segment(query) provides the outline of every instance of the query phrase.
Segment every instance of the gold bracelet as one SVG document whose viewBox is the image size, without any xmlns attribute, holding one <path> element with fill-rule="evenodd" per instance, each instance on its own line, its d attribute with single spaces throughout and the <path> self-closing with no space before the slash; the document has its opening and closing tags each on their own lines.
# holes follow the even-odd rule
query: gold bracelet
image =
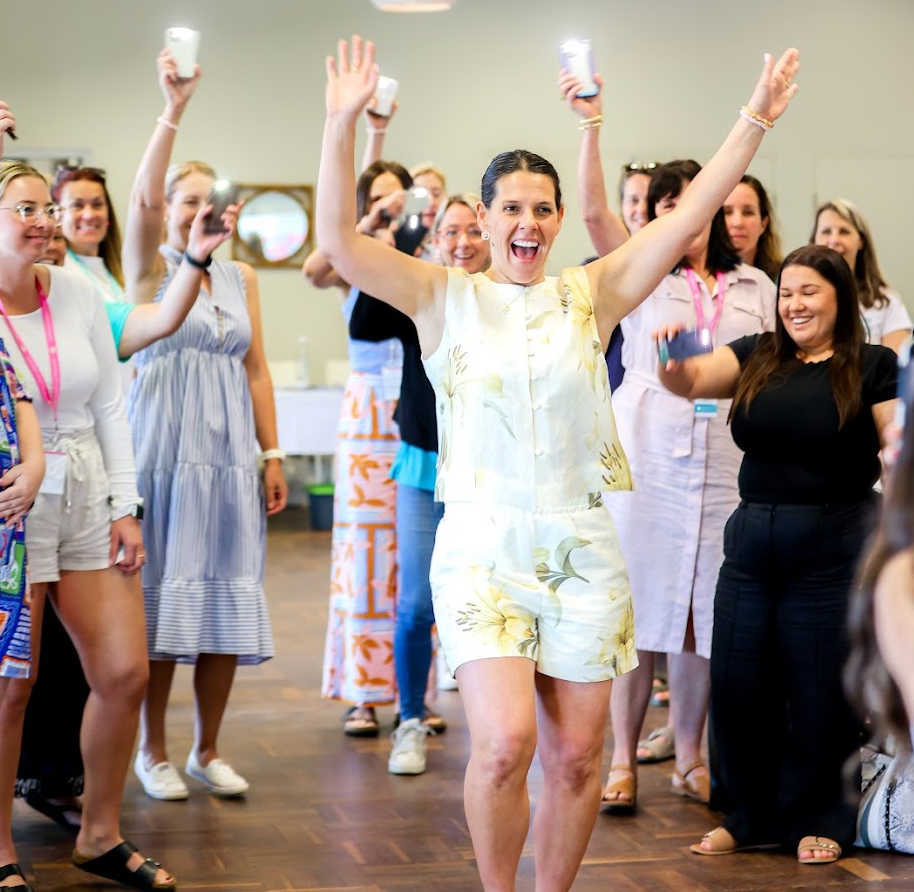
<svg viewBox="0 0 914 892">
<path fill-rule="evenodd" d="M 603 117 L 602 114 L 598 114 L 588 119 L 583 119 L 578 123 L 579 130 L 598 129 L 602 124 Z"/>
<path fill-rule="evenodd" d="M 745 105 L 740 108 L 740 116 L 765 130 L 770 130 L 773 126 L 773 122 L 752 109 L 749 106 Z"/>
</svg>

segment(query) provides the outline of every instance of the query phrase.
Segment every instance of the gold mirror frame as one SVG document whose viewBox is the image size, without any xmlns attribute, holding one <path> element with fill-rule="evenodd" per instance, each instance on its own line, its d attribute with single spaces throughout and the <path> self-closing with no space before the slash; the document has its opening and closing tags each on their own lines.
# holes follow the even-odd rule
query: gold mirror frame
<svg viewBox="0 0 914 892">
<path fill-rule="evenodd" d="M 242 209 L 238 227 L 233 235 L 231 253 L 232 259 L 248 263 L 255 267 L 276 268 L 300 268 L 313 247 L 314 235 L 314 206 L 313 187 L 307 184 L 299 185 L 255 184 L 237 183 L 237 197 L 250 205 L 259 197 L 272 193 L 276 193 L 291 199 L 301 208 L 307 222 L 307 231 L 302 245 L 292 255 L 276 260 L 269 260 L 262 250 L 241 236 L 240 231 L 245 208 Z"/>
</svg>

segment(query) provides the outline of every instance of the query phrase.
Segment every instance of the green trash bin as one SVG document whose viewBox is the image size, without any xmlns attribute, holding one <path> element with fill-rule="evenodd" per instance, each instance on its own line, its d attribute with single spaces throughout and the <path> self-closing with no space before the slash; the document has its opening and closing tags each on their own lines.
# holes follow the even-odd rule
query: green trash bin
<svg viewBox="0 0 914 892">
<path fill-rule="evenodd" d="M 309 498 L 309 509 L 311 528 L 315 530 L 331 530 L 333 525 L 333 511 L 334 485 L 330 483 L 309 485 L 307 491 Z"/>
</svg>

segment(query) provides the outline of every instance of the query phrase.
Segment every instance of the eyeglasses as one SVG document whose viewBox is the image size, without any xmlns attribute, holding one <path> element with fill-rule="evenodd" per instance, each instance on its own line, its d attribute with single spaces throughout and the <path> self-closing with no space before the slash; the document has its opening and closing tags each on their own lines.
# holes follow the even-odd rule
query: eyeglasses
<svg viewBox="0 0 914 892">
<path fill-rule="evenodd" d="M 654 171 L 659 166 L 658 162 L 652 161 L 644 162 L 634 161 L 622 165 L 622 171 L 628 173 L 633 173 L 640 172 L 649 173 Z"/>
<path fill-rule="evenodd" d="M 58 205 L 52 204 L 42 207 L 32 203 L 21 203 L 14 206 L 0 208 L 0 210 L 10 210 L 16 212 L 24 224 L 36 224 L 43 216 L 56 223 L 60 221 L 62 213 L 62 208 Z"/>
<path fill-rule="evenodd" d="M 476 241 L 483 239 L 481 230 L 476 227 L 471 227 L 464 229 L 459 229 L 452 227 L 445 230 L 438 230 L 438 234 L 439 238 L 449 241 L 457 241 L 461 234 L 465 234 L 469 240 Z"/>
</svg>

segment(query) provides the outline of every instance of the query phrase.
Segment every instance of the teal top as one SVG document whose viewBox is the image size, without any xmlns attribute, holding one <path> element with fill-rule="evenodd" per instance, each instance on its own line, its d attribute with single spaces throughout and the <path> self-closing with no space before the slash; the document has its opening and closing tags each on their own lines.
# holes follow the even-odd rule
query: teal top
<svg viewBox="0 0 914 892">
<path fill-rule="evenodd" d="M 437 452 L 430 452 L 402 441 L 390 470 L 390 478 L 402 484 L 434 493 L 437 469 Z"/>
<path fill-rule="evenodd" d="M 124 327 L 128 316 L 135 308 L 133 304 L 125 303 L 118 303 L 106 301 L 104 303 L 116 348 L 119 355 L 120 347 L 120 343 Z M 125 362 L 128 360 L 119 358 L 121 362 Z"/>
</svg>

